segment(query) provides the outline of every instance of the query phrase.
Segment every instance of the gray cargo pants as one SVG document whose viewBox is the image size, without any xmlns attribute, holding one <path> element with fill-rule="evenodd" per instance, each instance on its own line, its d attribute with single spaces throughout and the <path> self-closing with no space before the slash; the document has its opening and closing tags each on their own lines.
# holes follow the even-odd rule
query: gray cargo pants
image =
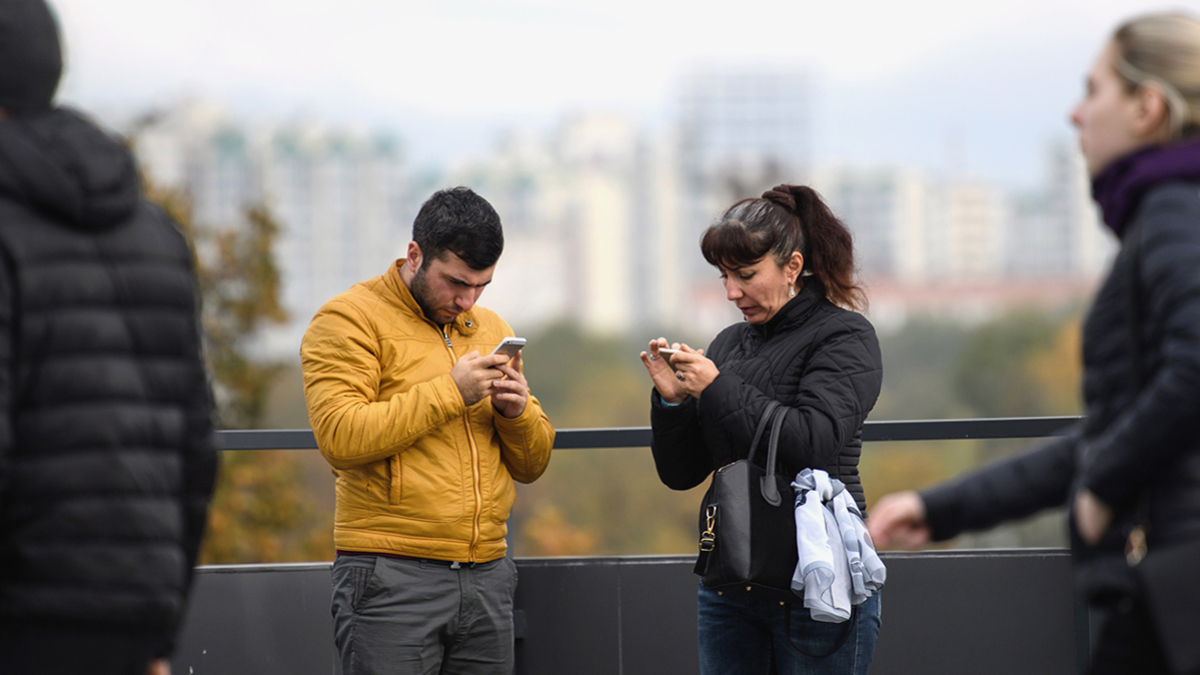
<svg viewBox="0 0 1200 675">
<path fill-rule="evenodd" d="M 508 675 L 512 674 L 514 640 L 512 606 L 517 579 L 516 565 L 508 557 L 485 563 L 459 565 L 441 561 L 399 559 L 372 555 L 338 555 L 333 565 L 332 582 L 333 591 L 332 604 L 336 643 L 345 675 Z"/>
</svg>

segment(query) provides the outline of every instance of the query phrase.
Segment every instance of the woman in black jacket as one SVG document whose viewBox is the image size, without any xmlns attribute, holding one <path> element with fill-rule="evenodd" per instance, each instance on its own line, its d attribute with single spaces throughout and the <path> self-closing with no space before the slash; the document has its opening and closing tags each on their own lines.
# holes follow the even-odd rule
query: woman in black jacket
<svg viewBox="0 0 1200 675">
<path fill-rule="evenodd" d="M 1145 535 L 1152 555 L 1200 540 L 1200 21 L 1186 15 L 1165 14 L 1140 17 L 1118 28 L 1088 76 L 1087 93 L 1072 114 L 1104 221 L 1121 240 L 1121 249 L 1082 324 L 1085 417 L 1064 436 L 1028 453 L 922 493 L 906 492 L 880 498 L 868 526 L 876 544 L 915 547 L 1053 507 L 1069 505 L 1077 584 L 1100 619 L 1091 668 L 1094 673 L 1168 672 L 1162 629 L 1182 628 L 1194 644 L 1197 610 L 1188 617 L 1152 616 L 1143 588 L 1129 566 L 1139 562 Z M 1198 556 L 1187 576 L 1193 585 L 1200 566 L 1200 547 L 1193 547 Z"/>
<path fill-rule="evenodd" d="M 675 343 L 676 354 L 664 354 L 666 339 L 653 340 L 640 356 L 655 384 L 652 396 L 653 456 L 662 482 L 679 491 L 699 485 L 716 469 L 747 456 L 758 420 L 772 400 L 784 406 L 785 418 L 780 437 L 781 475 L 793 476 L 804 468 L 822 469 L 845 484 L 862 511 L 865 501 L 857 467 L 861 449 L 861 428 L 880 391 L 882 372 L 880 352 L 873 328 L 863 316 L 848 309 L 862 307 L 866 298 L 855 283 L 851 235 L 809 187 L 780 185 L 761 197 L 737 202 L 703 236 L 701 247 L 707 261 L 719 269 L 729 299 L 744 314 L 745 322 L 723 329 L 706 352 Z M 752 591 L 717 591 L 699 586 L 699 637 L 702 674 L 766 673 L 773 662 L 777 673 L 865 673 L 870 663 L 880 623 L 878 594 L 862 603 L 849 624 L 815 622 L 797 596 L 793 603 Z M 779 544 L 796 547 L 794 539 Z"/>
</svg>

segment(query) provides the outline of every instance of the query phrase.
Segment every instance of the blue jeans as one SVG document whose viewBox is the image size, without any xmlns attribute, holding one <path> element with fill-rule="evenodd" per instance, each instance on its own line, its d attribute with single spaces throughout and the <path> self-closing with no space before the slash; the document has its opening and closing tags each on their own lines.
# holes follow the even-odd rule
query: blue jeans
<svg viewBox="0 0 1200 675">
<path fill-rule="evenodd" d="M 702 675 L 854 675 L 866 675 L 871 662 L 881 623 L 881 600 L 878 592 L 862 604 L 848 622 L 830 623 L 814 621 L 800 599 L 786 605 L 751 591 L 738 590 L 718 592 L 700 584 L 698 598 L 698 616 L 700 671 Z"/>
</svg>

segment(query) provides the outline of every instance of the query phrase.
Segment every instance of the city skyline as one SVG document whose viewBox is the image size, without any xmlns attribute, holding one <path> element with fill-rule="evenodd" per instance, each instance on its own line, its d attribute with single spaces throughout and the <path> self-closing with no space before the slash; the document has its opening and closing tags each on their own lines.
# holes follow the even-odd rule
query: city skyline
<svg viewBox="0 0 1200 675">
<path fill-rule="evenodd" d="M 392 132 L 406 137 L 405 157 L 413 166 L 440 165 L 489 150 L 499 129 L 515 127 L 544 131 L 570 112 L 600 110 L 624 115 L 651 129 L 670 125 L 680 75 L 695 67 L 789 68 L 810 72 L 814 90 L 812 155 L 822 161 L 918 166 L 931 171 L 964 170 L 1009 188 L 1033 186 L 1044 145 L 1072 135 L 1066 112 L 1081 93 L 1083 75 L 1107 35 L 1120 20 L 1153 8 L 1131 0 L 1027 0 L 989 5 L 925 0 L 902 4 L 876 2 L 787 6 L 757 1 L 744 3 L 735 11 L 709 12 L 654 0 L 580 7 L 550 0 L 442 3 L 348 0 L 333 11 L 327 3 L 268 0 L 114 0 L 101 6 L 83 0 L 56 0 L 69 50 L 62 100 L 89 108 L 145 108 L 168 105 L 192 94 L 228 102 L 240 117 L 278 118 L 296 114 Z M 1196 13 L 1200 1 L 1170 4 Z"/>
</svg>

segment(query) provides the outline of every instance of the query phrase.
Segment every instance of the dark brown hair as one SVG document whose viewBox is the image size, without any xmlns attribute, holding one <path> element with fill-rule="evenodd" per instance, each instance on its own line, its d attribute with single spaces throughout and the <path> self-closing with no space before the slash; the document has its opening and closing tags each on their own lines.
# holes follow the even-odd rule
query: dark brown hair
<svg viewBox="0 0 1200 675">
<path fill-rule="evenodd" d="M 701 250 L 707 262 L 731 270 L 752 265 L 770 253 L 778 265 L 785 265 L 794 251 L 804 257 L 804 272 L 816 276 L 823 285 L 827 297 L 837 305 L 860 311 L 867 306 L 867 295 L 856 281 L 852 237 L 845 225 L 835 217 L 816 192 L 808 186 L 779 185 L 763 194 L 761 198 L 744 199 L 731 206 L 718 222 L 708 228 L 701 238 Z"/>
</svg>

